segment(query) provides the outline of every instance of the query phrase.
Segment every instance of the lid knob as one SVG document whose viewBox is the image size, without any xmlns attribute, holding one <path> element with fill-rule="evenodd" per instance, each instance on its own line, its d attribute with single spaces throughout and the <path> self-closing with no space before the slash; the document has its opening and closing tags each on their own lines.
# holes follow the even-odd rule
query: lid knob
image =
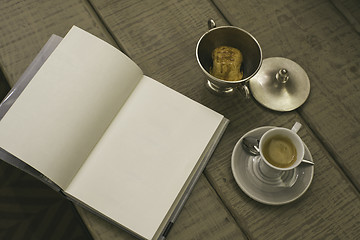
<svg viewBox="0 0 360 240">
<path fill-rule="evenodd" d="M 285 83 L 289 80 L 289 74 L 287 70 L 285 69 L 280 69 L 276 75 L 276 78 L 279 82 L 284 84 Z"/>
</svg>

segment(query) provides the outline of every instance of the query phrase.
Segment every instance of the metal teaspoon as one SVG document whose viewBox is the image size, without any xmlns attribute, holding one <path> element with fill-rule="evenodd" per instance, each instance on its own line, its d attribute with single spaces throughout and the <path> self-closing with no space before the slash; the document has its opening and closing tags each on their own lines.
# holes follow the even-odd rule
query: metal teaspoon
<svg viewBox="0 0 360 240">
<path fill-rule="evenodd" d="M 242 141 L 242 145 L 245 150 L 251 154 L 256 156 L 260 154 L 259 147 L 259 141 L 257 138 L 253 137 L 244 137 Z M 311 164 L 309 165 L 314 165 L 314 162 L 313 162 L 309 160 L 302 159 L 302 163 Z"/>
</svg>

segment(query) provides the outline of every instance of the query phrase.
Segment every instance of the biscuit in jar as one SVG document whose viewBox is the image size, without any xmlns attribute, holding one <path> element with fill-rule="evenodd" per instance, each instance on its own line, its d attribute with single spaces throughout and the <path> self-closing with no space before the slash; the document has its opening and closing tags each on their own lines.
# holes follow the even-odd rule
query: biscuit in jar
<svg viewBox="0 0 360 240">
<path fill-rule="evenodd" d="M 227 46 L 221 46 L 214 49 L 212 53 L 213 66 L 210 68 L 210 72 L 213 76 L 223 80 L 232 81 L 236 81 L 242 79 L 243 73 L 241 67 L 243 61 L 243 57 L 241 51 L 236 48 L 231 47 Z"/>
</svg>

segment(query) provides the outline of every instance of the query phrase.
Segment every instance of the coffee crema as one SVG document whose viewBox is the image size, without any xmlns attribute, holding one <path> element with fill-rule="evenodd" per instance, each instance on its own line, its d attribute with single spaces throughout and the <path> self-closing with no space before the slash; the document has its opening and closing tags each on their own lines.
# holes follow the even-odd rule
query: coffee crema
<svg viewBox="0 0 360 240">
<path fill-rule="evenodd" d="M 281 135 L 276 135 L 271 137 L 264 143 L 262 150 L 263 154 L 263 155 L 269 163 L 277 167 L 281 168 L 285 168 L 289 167 L 296 162 L 297 158 L 297 155 L 296 148 L 289 138 L 286 137 Z"/>
</svg>

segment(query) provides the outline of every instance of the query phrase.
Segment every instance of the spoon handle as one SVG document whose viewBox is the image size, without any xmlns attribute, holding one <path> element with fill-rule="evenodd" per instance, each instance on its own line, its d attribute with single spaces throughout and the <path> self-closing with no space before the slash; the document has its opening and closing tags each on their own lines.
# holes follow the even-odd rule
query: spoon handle
<svg viewBox="0 0 360 240">
<path fill-rule="evenodd" d="M 314 165 L 314 162 L 313 162 L 309 160 L 302 159 L 301 163 L 306 163 L 307 164 Z"/>
</svg>

